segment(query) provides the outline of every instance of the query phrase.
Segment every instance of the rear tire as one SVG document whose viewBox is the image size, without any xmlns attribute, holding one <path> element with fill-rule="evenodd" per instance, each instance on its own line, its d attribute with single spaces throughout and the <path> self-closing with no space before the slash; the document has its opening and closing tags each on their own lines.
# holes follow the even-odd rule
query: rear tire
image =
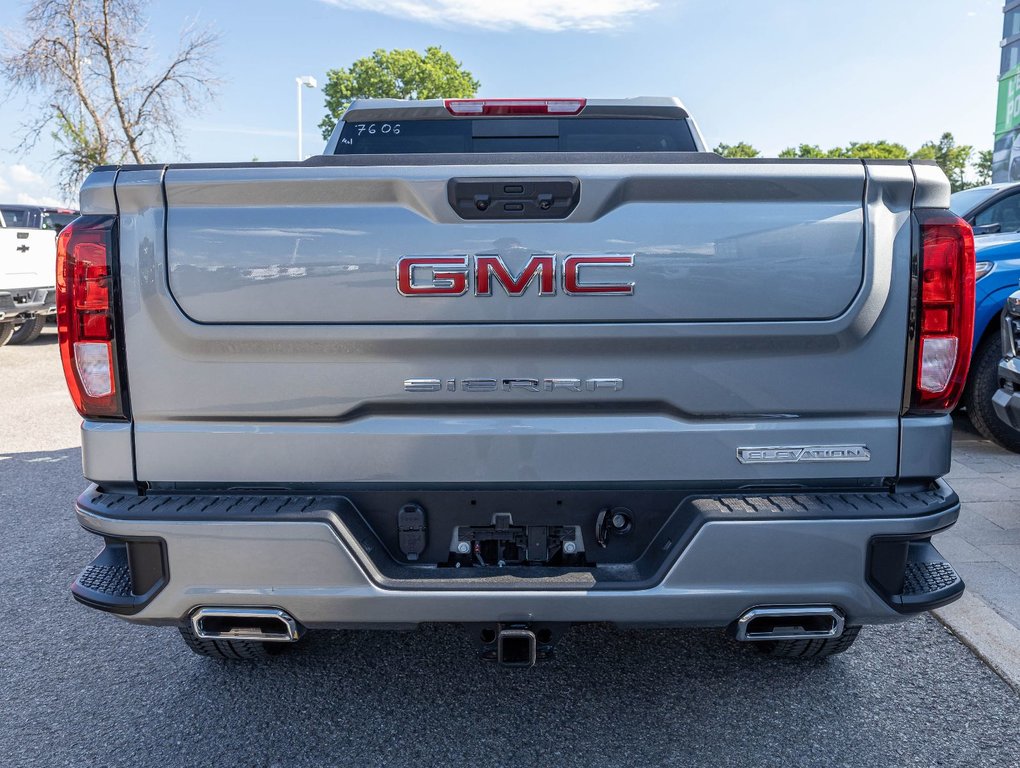
<svg viewBox="0 0 1020 768">
<path fill-rule="evenodd" d="M 46 323 L 46 316 L 35 316 L 16 327 L 8 342 L 12 345 L 26 344 L 34 341 L 41 335 Z"/>
<path fill-rule="evenodd" d="M 969 419 L 976 430 L 984 437 L 1011 451 L 1020 453 L 1020 432 L 1002 421 L 995 412 L 992 399 L 999 386 L 998 366 L 1003 354 L 1000 336 L 994 332 L 981 341 L 975 353 L 970 375 L 963 399 Z"/>
<path fill-rule="evenodd" d="M 0 323 L 0 347 L 6 345 L 9 341 L 14 332 L 15 328 L 14 323 L 10 322 Z"/>
<path fill-rule="evenodd" d="M 284 651 L 290 643 L 248 641 L 223 641 L 203 639 L 195 635 L 191 625 L 179 627 L 180 633 L 186 645 L 195 653 L 199 655 L 220 660 L 231 661 L 264 661 L 274 658 Z"/>
<path fill-rule="evenodd" d="M 815 639 L 772 641 L 755 642 L 754 644 L 761 653 L 774 658 L 797 659 L 817 659 L 824 658 L 845 652 L 855 642 L 861 629 L 859 626 L 845 627 L 841 637 L 830 639 Z"/>
</svg>

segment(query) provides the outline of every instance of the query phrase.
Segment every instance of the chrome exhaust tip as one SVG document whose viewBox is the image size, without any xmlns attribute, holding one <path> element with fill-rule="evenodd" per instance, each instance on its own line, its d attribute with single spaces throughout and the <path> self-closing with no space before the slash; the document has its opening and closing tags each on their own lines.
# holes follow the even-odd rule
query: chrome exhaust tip
<svg viewBox="0 0 1020 768">
<path fill-rule="evenodd" d="M 736 627 L 736 640 L 743 642 L 778 640 L 826 639 L 838 638 L 844 631 L 845 619 L 842 613 L 833 606 L 778 606 L 756 608 L 748 611 L 738 619 Z"/>
<path fill-rule="evenodd" d="M 279 609 L 261 608 L 200 607 L 191 614 L 191 624 L 195 635 L 201 639 L 234 641 L 295 642 L 300 638 L 302 629 L 288 613 Z"/>
</svg>

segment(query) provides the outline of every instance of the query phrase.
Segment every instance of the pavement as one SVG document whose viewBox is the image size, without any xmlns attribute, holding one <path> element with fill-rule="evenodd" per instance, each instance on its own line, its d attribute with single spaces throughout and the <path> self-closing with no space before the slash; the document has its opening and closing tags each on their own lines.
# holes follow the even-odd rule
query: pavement
<svg viewBox="0 0 1020 768">
<path fill-rule="evenodd" d="M 977 595 L 1020 631 L 1020 454 L 1014 454 L 981 437 L 971 426 L 965 415 L 957 414 L 955 420 L 952 469 L 946 479 L 964 501 L 958 523 L 944 534 L 934 537 L 933 543 L 962 576 L 970 592 Z"/>
<path fill-rule="evenodd" d="M 82 487 L 76 416 L 65 392 L 51 330 L 32 346 L 0 348 L 0 612 L 7 630 L 0 655 L 0 766 L 154 765 L 343 766 L 507 765 L 540 766 L 1020 766 L 1020 696 L 936 619 L 926 614 L 897 625 L 866 628 L 850 652 L 826 661 L 809 663 L 768 660 L 712 631 L 635 631 L 596 626 L 573 629 L 565 638 L 554 661 L 527 671 L 503 669 L 476 661 L 471 643 L 456 628 L 440 626 L 409 632 L 327 632 L 309 635 L 307 645 L 266 665 L 229 664 L 192 656 L 172 629 L 134 626 L 74 603 L 67 585 L 98 548 L 97 540 L 77 527 L 70 507 Z M 958 546 L 972 545 L 970 565 L 994 571 L 1009 552 L 977 541 L 989 522 L 1007 533 L 1008 458 L 977 444 L 972 459 L 957 455 L 963 494 L 999 495 L 965 505 Z M 975 465 L 1002 460 L 1001 478 Z M 994 608 L 1008 614 L 1009 594 L 1002 594 Z"/>
</svg>

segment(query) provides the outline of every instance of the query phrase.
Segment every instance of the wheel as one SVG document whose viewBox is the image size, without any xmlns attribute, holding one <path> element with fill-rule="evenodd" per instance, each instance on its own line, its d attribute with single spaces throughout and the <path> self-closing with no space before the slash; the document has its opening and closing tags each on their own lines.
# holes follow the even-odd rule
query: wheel
<svg viewBox="0 0 1020 768">
<path fill-rule="evenodd" d="M 998 334 L 991 334 L 980 342 L 975 353 L 963 400 L 969 419 L 976 430 L 984 437 L 1011 451 L 1020 453 L 1020 432 L 1001 420 L 996 414 L 991 400 L 999 387 L 998 366 L 1002 356 L 1001 340 Z"/>
<path fill-rule="evenodd" d="M 195 635 L 191 626 L 179 626 L 179 631 L 187 646 L 196 654 L 220 660 L 239 661 L 261 661 L 271 659 L 284 651 L 291 643 L 247 641 L 223 641 L 202 639 Z"/>
<path fill-rule="evenodd" d="M 11 322 L 0 323 L 0 347 L 8 343 L 15 330 L 15 325 Z"/>
<path fill-rule="evenodd" d="M 36 340 L 42 332 L 46 323 L 46 316 L 36 316 L 28 320 L 23 321 L 20 325 L 14 325 L 15 329 L 8 342 L 13 345 L 26 344 Z"/>
<path fill-rule="evenodd" d="M 774 658 L 801 659 L 819 659 L 842 653 L 849 649 L 856 639 L 861 629 L 859 626 L 845 627 L 843 633 L 838 638 L 771 641 L 753 643 L 761 653 Z"/>
</svg>

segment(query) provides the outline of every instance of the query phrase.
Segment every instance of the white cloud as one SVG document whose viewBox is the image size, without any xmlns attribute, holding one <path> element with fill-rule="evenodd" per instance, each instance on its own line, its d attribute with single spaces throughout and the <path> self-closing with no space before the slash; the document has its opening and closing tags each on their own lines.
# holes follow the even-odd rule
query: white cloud
<svg viewBox="0 0 1020 768">
<path fill-rule="evenodd" d="M 45 177 L 22 164 L 6 165 L 0 163 L 0 203 L 32 205 L 60 206 L 64 204 L 59 197 L 54 194 L 56 188 Z"/>
<path fill-rule="evenodd" d="M 390 16 L 443 26 L 463 25 L 488 29 L 507 30 L 518 28 L 547 32 L 571 30 L 594 31 L 611 30 L 629 22 L 634 15 L 652 10 L 660 4 L 658 0 L 540 0 L 320 0 L 338 7 L 382 13 Z"/>
</svg>

